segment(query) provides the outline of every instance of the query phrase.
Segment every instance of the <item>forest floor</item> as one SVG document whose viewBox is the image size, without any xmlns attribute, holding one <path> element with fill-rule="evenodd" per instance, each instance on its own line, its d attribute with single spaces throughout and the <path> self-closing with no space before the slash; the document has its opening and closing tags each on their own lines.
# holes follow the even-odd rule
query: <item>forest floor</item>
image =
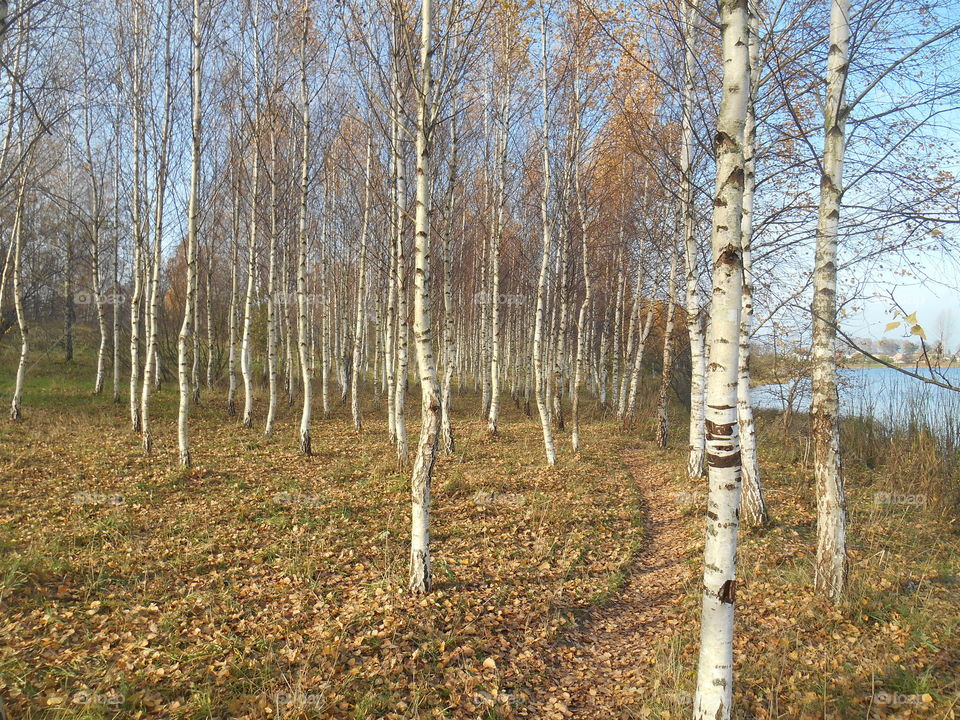
<svg viewBox="0 0 960 720">
<path fill-rule="evenodd" d="M 128 426 L 127 407 L 90 395 L 91 363 L 82 355 L 70 365 L 46 357 L 29 371 L 22 423 L 0 421 L 0 690 L 10 718 L 535 718 L 688 717 L 695 672 L 705 487 L 684 478 L 683 419 L 676 417 L 672 447 L 656 449 L 646 424 L 625 433 L 588 403 L 581 454 L 572 455 L 567 432 L 558 433 L 559 466 L 545 468 L 538 425 L 505 398 L 501 433 L 490 439 L 477 415 L 477 398 L 468 391 L 455 399 L 456 455 L 439 460 L 434 481 L 433 541 L 435 592 L 421 599 L 406 594 L 409 479 L 397 466 L 378 401 L 366 398 L 364 432 L 353 431 L 347 407 L 334 398 L 329 419 L 316 414 L 312 459 L 295 452 L 296 408 L 282 402 L 276 435 L 262 437 L 264 398 L 257 396 L 257 430 L 241 430 L 225 415 L 222 388 L 205 394 L 191 421 L 195 467 L 187 473 L 175 468 L 175 386 L 165 385 L 156 400 L 156 453 L 145 458 Z M 853 583 L 849 600 L 835 608 L 811 594 L 815 515 L 808 453 L 801 442 L 786 442 L 773 423 L 760 419 L 762 464 L 773 521 L 765 530 L 744 530 L 740 552 L 736 652 L 736 716 L 740 718 L 954 718 L 960 711 L 960 533 L 955 522 L 926 503 L 894 502 L 909 484 L 900 473 L 848 466 Z M 412 384 L 408 402 L 411 447 L 415 444 L 420 397 Z M 8 398 L 13 365 L 3 356 L 0 394 Z"/>
</svg>

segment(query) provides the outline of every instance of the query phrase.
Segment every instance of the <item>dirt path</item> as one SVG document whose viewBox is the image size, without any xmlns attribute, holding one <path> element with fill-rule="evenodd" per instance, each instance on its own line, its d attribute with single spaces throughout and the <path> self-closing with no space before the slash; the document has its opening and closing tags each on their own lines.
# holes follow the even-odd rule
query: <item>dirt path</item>
<svg viewBox="0 0 960 720">
<path fill-rule="evenodd" d="M 553 647 L 547 659 L 548 676 L 542 680 L 539 706 L 533 715 L 545 718 L 625 718 L 642 717 L 643 700 L 657 683 L 657 676 L 673 670 L 662 662 L 654 666 L 653 641 L 674 634 L 681 623 L 679 605 L 693 570 L 685 561 L 690 550 L 690 516 L 684 514 L 667 472 L 648 450 L 634 450 L 624 454 L 623 459 L 632 472 L 642 494 L 647 542 L 637 557 L 632 575 L 614 600 L 585 617 L 575 631 L 565 637 L 564 642 Z"/>
</svg>

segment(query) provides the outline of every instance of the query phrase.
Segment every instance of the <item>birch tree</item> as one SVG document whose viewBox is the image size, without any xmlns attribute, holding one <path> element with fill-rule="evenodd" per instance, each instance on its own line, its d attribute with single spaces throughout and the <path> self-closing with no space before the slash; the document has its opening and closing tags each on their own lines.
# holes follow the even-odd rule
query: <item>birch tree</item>
<svg viewBox="0 0 960 720">
<path fill-rule="evenodd" d="M 164 41 L 164 87 L 162 111 L 163 115 L 162 128 L 159 141 L 160 151 L 155 176 L 155 200 L 153 226 L 152 258 L 145 269 L 146 285 L 145 291 L 146 299 L 145 305 L 146 357 L 143 370 L 143 380 L 140 392 L 140 413 L 142 444 L 145 455 L 152 452 L 153 440 L 150 411 L 151 392 L 155 381 L 159 383 L 159 360 L 160 354 L 159 337 L 160 289 L 167 167 L 172 119 L 172 66 L 173 60 L 171 51 L 172 15 L 172 3 L 168 0 L 166 7 L 166 15 Z"/>
<path fill-rule="evenodd" d="M 677 253 L 672 246 L 670 252 L 670 264 L 666 305 L 666 318 L 664 330 L 664 341 L 661 370 L 661 375 L 656 414 L 656 442 L 659 447 L 663 448 L 667 447 L 669 418 L 668 413 L 668 395 L 672 377 L 674 316 L 676 291 L 677 259 Z"/>
<path fill-rule="evenodd" d="M 422 0 L 419 85 L 417 89 L 416 176 L 414 329 L 421 384 L 421 429 L 411 482 L 412 506 L 409 586 L 412 593 L 428 593 L 432 587 L 430 548 L 430 519 L 431 481 L 437 450 L 441 416 L 440 391 L 433 349 L 431 317 L 430 254 L 429 250 L 432 179 L 430 159 L 430 143 L 435 114 L 432 96 L 432 0 Z"/>
<path fill-rule="evenodd" d="M 848 576 L 848 564 L 846 542 L 846 504 L 840 455 L 839 410 L 836 370 L 836 330 L 837 310 L 836 289 L 837 233 L 843 188 L 842 177 L 845 148 L 845 128 L 848 111 L 844 98 L 849 63 L 850 9 L 849 0 L 831 0 L 829 47 L 824 110 L 824 147 L 813 281 L 813 365 L 811 419 L 814 448 L 814 467 L 818 513 L 815 587 L 818 593 L 838 602 L 845 592 Z"/>
<path fill-rule="evenodd" d="M 299 432 L 299 450 L 309 457 L 312 453 L 311 435 L 312 391 L 312 371 L 309 365 L 308 350 L 307 264 L 309 248 L 307 230 L 307 212 L 309 183 L 310 99 L 307 82 L 307 40 L 310 21 L 310 0 L 304 0 L 302 11 L 303 15 L 300 45 L 300 92 L 302 123 L 302 148 L 301 152 L 297 271 L 297 330 L 303 399 Z"/>
<path fill-rule="evenodd" d="M 362 430 L 362 421 L 360 403 L 360 384 L 362 348 L 365 330 L 366 294 L 367 251 L 371 204 L 373 139 L 372 130 L 368 129 L 365 158 L 363 209 L 360 236 L 360 257 L 358 267 L 358 276 L 356 306 L 356 316 L 353 342 L 351 384 L 351 409 L 354 426 L 357 431 Z"/>
<path fill-rule="evenodd" d="M 261 136 L 260 59 L 260 51 L 257 30 L 260 11 L 259 0 L 255 0 L 252 41 L 254 87 L 252 132 L 253 136 L 251 145 L 252 165 L 249 195 L 250 215 L 248 234 L 246 286 L 241 347 L 241 370 L 244 388 L 244 407 L 241 424 L 244 428 L 251 428 L 253 421 L 253 391 L 251 329 L 255 281 L 258 221 L 257 199 L 259 190 Z"/>
<path fill-rule="evenodd" d="M 394 386 L 394 423 L 398 466 L 406 467 L 408 452 L 408 445 L 405 415 L 405 404 L 408 375 L 408 328 L 406 263 L 404 249 L 406 211 L 405 142 L 404 135 L 407 129 L 402 126 L 400 69 L 401 55 L 401 20 L 394 16 L 394 73 L 392 118 L 393 130 L 393 160 L 395 177 L 394 193 L 395 220 L 396 286 L 397 312 L 396 362 Z"/>
<path fill-rule="evenodd" d="M 557 460 L 551 421 L 551 410 L 544 395 L 543 332 L 546 297 L 547 274 L 552 243 L 552 221 L 549 213 L 550 179 L 549 114 L 548 61 L 549 53 L 548 49 L 547 16 L 543 0 L 540 1 L 541 46 L 541 87 L 543 114 L 541 133 L 543 165 L 543 173 L 541 202 L 542 240 L 541 262 L 537 288 L 537 298 L 535 312 L 532 352 L 533 358 L 535 395 L 542 428 L 547 465 L 554 466 Z"/>
<path fill-rule="evenodd" d="M 705 437 L 704 424 L 704 388 L 705 358 L 703 316 L 700 307 L 697 264 L 698 250 L 694 212 L 692 175 L 693 127 L 692 120 L 694 87 L 693 72 L 695 65 L 694 47 L 696 40 L 696 22 L 699 10 L 699 0 L 689 0 L 684 5 L 683 33 L 684 47 L 680 163 L 680 211 L 683 225 L 686 279 L 686 318 L 691 360 L 690 410 L 687 473 L 690 478 L 702 477 L 704 472 Z"/>
<path fill-rule="evenodd" d="M 10 418 L 16 422 L 22 419 L 22 398 L 29 346 L 29 328 L 27 323 L 23 300 L 22 258 L 23 252 L 23 219 L 27 177 L 25 169 L 21 169 L 17 190 L 16 207 L 11 235 L 11 241 L 13 245 L 13 295 L 17 323 L 21 339 L 19 358 L 10 409 Z"/>
<path fill-rule="evenodd" d="M 191 24 L 191 135 L 192 141 L 190 183 L 188 210 L 186 291 L 183 319 L 178 337 L 178 369 L 179 391 L 178 431 L 179 465 L 188 469 L 191 465 L 188 422 L 191 398 L 191 389 L 187 371 L 187 342 L 196 330 L 193 320 L 197 301 L 197 232 L 199 209 L 199 186 L 201 155 L 201 122 L 202 80 L 200 14 L 200 0 L 193 0 Z"/>
<path fill-rule="evenodd" d="M 743 272 L 742 305 L 739 338 L 738 379 L 738 418 L 740 429 L 743 481 L 743 518 L 748 525 L 757 526 L 765 524 L 769 520 L 760 477 L 753 412 L 750 394 L 750 343 L 753 313 L 753 292 L 752 247 L 754 196 L 756 184 L 756 116 L 755 101 L 760 74 L 760 66 L 758 29 L 759 25 L 755 7 L 748 2 L 749 33 L 749 53 L 751 69 L 751 89 L 745 124 L 744 155 L 744 183 L 742 225 L 742 254 Z"/>
<path fill-rule="evenodd" d="M 750 81 L 746 0 L 726 0 L 719 5 L 722 34 L 723 84 L 715 137 L 716 177 L 712 230 L 713 291 L 711 308 L 710 359 L 706 375 L 706 456 L 709 478 L 701 619 L 700 650 L 693 713 L 694 720 L 730 720 L 733 694 L 733 632 L 737 536 L 739 523 L 741 468 L 737 413 L 738 342 L 742 296 L 742 259 L 743 147 Z"/>
<path fill-rule="evenodd" d="M 503 232 L 506 197 L 507 154 L 510 126 L 512 83 L 512 31 L 508 29 L 505 34 L 503 57 L 505 69 L 498 111 L 495 145 L 495 166 L 497 170 L 495 205 L 493 210 L 494 218 L 494 228 L 491 236 L 490 259 L 490 323 L 489 406 L 487 432 L 492 435 L 497 433 L 500 402 L 500 333 L 500 246 Z"/>
</svg>

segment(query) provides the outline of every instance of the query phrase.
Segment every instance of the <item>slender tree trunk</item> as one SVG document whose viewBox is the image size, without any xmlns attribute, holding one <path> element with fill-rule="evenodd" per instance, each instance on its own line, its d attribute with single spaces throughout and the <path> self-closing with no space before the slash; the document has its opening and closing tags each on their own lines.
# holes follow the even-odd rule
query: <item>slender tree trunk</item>
<svg viewBox="0 0 960 720">
<path fill-rule="evenodd" d="M 713 292 L 711 312 L 710 359 L 706 377 L 707 410 L 705 419 L 709 484 L 704 561 L 699 664 L 693 714 L 694 720 L 730 720 L 732 708 L 733 686 L 733 642 L 736 558 L 739 517 L 741 468 L 737 413 L 738 342 L 742 298 L 741 221 L 743 194 L 743 144 L 750 80 L 746 2 L 732 1 L 720 3 L 723 55 L 723 84 L 715 140 L 717 168 L 712 231 Z"/>
<path fill-rule="evenodd" d="M 416 345 L 421 383 L 421 411 L 422 423 L 411 483 L 412 507 L 409 587 L 412 593 L 428 593 L 432 586 L 430 551 L 430 502 L 432 473 L 436 457 L 441 417 L 440 392 L 433 350 L 430 296 L 430 257 L 431 171 L 429 151 L 430 135 L 433 122 L 431 60 L 432 9 L 430 0 L 422 0 L 421 45 L 421 79 L 418 97 L 418 119 L 416 140 L 417 164 L 415 231 L 416 235 L 414 312 Z"/>
<path fill-rule="evenodd" d="M 637 347 L 631 372 L 629 376 L 629 388 L 626 395 L 626 409 L 623 420 L 624 424 L 632 423 L 635 418 L 636 408 L 636 402 L 639 386 L 646 341 L 652 328 L 654 316 L 655 303 L 653 302 L 654 288 L 651 288 L 651 295 L 647 305 L 646 315 L 643 324 L 638 328 L 637 341 Z"/>
<path fill-rule="evenodd" d="M 840 451 L 838 398 L 836 364 L 836 334 L 837 312 L 836 287 L 837 235 L 843 189 L 842 176 L 845 151 L 845 128 L 848 111 L 844 97 L 849 63 L 850 17 L 849 0 L 831 0 L 831 11 L 826 100 L 824 108 L 824 149 L 813 283 L 813 363 L 811 416 L 818 515 L 817 530 L 818 540 L 815 579 L 815 587 L 818 593 L 836 602 L 844 596 L 848 579 L 848 564 L 846 544 L 846 503 Z"/>
<path fill-rule="evenodd" d="M 182 468 L 189 468 L 191 464 L 188 424 L 191 396 L 191 390 L 187 374 L 187 341 L 195 331 L 194 318 L 196 303 L 197 267 L 197 222 L 199 211 L 199 180 L 201 156 L 201 97 L 200 0 L 193 0 L 192 23 L 192 63 L 191 67 L 192 93 L 192 146 L 187 238 L 187 267 L 184 314 L 178 338 L 178 367 L 179 389 L 178 432 L 179 463 Z"/>
<path fill-rule="evenodd" d="M 457 103 L 454 97 L 452 116 L 450 122 L 450 163 L 442 253 L 444 325 L 443 332 L 443 379 L 441 393 L 441 431 L 443 452 L 447 455 L 452 455 L 455 450 L 455 441 L 451 419 L 451 389 L 453 377 L 456 371 L 456 352 L 451 267 L 452 263 L 451 242 L 454 208 L 455 189 L 458 169 L 458 142 Z"/>
<path fill-rule="evenodd" d="M 645 237 L 641 237 L 638 259 L 637 276 L 633 294 L 633 301 L 632 308 L 629 318 L 629 326 L 627 332 L 627 342 L 623 360 L 624 370 L 621 380 L 619 394 L 618 419 L 621 423 L 625 423 L 628 406 L 628 392 L 632 375 L 627 369 L 631 364 L 634 354 L 635 338 L 641 327 L 641 314 L 642 310 L 641 297 L 643 288 L 644 276 L 643 260 L 644 260 Z M 646 182 L 643 196 L 646 197 Z"/>
<path fill-rule="evenodd" d="M 282 262 L 283 268 L 281 302 L 283 317 L 284 351 L 285 355 L 284 366 L 285 373 L 284 377 L 287 396 L 287 404 L 292 407 L 296 390 L 296 382 L 297 362 L 294 355 L 294 336 L 290 308 L 290 266 L 288 255 L 289 240 L 283 243 Z M 295 356 L 299 359 L 299 353 Z"/>
<path fill-rule="evenodd" d="M 269 398 L 264 433 L 264 437 L 271 437 L 274 430 L 277 401 L 277 307 L 276 296 L 276 265 L 279 199 L 277 193 L 277 177 L 278 173 L 277 156 L 277 136 L 275 128 L 271 128 L 270 138 L 271 156 L 270 184 L 271 206 L 271 220 L 268 250 L 267 307 L 267 365 Z"/>
<path fill-rule="evenodd" d="M 231 255 L 231 285 L 229 309 L 228 342 L 228 373 L 227 414 L 231 417 L 236 416 L 236 404 L 237 382 L 236 366 L 237 314 L 240 221 L 239 197 L 240 189 L 239 177 L 234 177 L 232 216 Z"/>
<path fill-rule="evenodd" d="M 70 230 L 67 234 L 65 263 L 64 264 L 64 335 L 64 360 L 69 363 L 74 359 L 74 353 L 73 330 L 76 316 L 74 299 L 73 275 L 75 262 L 74 255 L 74 236 L 76 224 L 76 220 L 70 219 Z"/>
<path fill-rule="evenodd" d="M 140 402 L 142 445 L 145 454 L 152 453 L 152 431 L 150 411 L 150 396 L 155 380 L 159 388 L 159 342 L 158 331 L 160 306 L 159 300 L 160 273 L 162 265 L 162 246 L 165 193 L 172 104 L 171 76 L 172 72 L 170 33 L 169 28 L 165 33 L 165 76 L 163 110 L 164 116 L 161 140 L 161 149 L 155 177 L 156 199 L 154 209 L 152 258 L 148 264 L 145 323 L 146 339 L 146 355 L 143 371 L 143 381 L 140 392 Z M 167 2 L 168 27 L 172 9 L 172 3 Z"/>
<path fill-rule="evenodd" d="M 362 428 L 362 420 L 360 404 L 360 383 L 362 346 L 366 325 L 366 266 L 372 179 L 372 129 L 368 134 L 366 153 L 365 175 L 364 207 L 361 231 L 356 306 L 356 319 L 353 343 L 351 383 L 351 409 L 355 429 L 359 432 Z"/>
<path fill-rule="evenodd" d="M 213 263 L 213 254 L 212 249 L 207 254 L 207 262 L 205 268 L 205 315 L 206 337 L 206 362 L 205 385 L 207 390 L 212 390 L 213 382 L 215 357 L 214 348 L 213 300 L 212 287 Z"/>
<path fill-rule="evenodd" d="M 143 232 L 141 213 L 141 158 L 144 142 L 144 124 L 141 116 L 143 99 L 141 76 L 143 71 L 140 45 L 141 21 L 139 10 L 134 10 L 134 45 L 131 122 L 133 168 L 132 191 L 131 199 L 133 258 L 132 262 L 133 290 L 130 301 L 130 383 L 129 404 L 132 430 L 138 434 L 142 431 L 141 408 L 138 396 L 140 364 L 140 313 L 143 289 L 142 284 L 142 272 Z"/>
<path fill-rule="evenodd" d="M 103 392 L 105 377 L 105 368 L 107 344 L 107 334 L 106 319 L 102 293 L 100 210 L 98 201 L 94 201 L 94 216 L 91 237 L 92 271 L 92 287 L 97 316 L 98 328 L 100 339 L 98 347 L 94 394 L 99 395 Z"/>
<path fill-rule="evenodd" d="M 742 224 L 743 247 L 742 258 L 744 274 L 739 338 L 738 383 L 738 418 L 740 429 L 743 475 L 742 482 L 742 517 L 748 526 L 764 525 L 769 520 L 761 481 L 756 446 L 756 437 L 750 391 L 750 342 L 753 312 L 752 290 L 753 284 L 751 255 L 755 176 L 756 131 L 754 98 L 760 71 L 758 27 L 758 19 L 753 5 L 748 4 L 749 30 L 750 34 L 749 49 L 751 72 L 751 90 L 745 126 L 744 153 L 744 186 Z"/>
<path fill-rule="evenodd" d="M 308 457 L 312 454 L 311 433 L 312 393 L 312 382 L 311 369 L 308 364 L 307 325 L 307 259 L 309 249 L 307 231 L 307 209 L 308 199 L 310 119 L 310 102 L 307 83 L 307 41 L 310 24 L 310 0 L 304 0 L 303 11 L 303 20 L 300 51 L 301 58 L 300 77 L 303 135 L 301 160 L 300 197 L 298 238 L 297 293 L 298 311 L 297 318 L 298 342 L 303 396 L 303 401 L 299 433 L 299 450 Z"/>
<path fill-rule="evenodd" d="M 191 379 L 192 399 L 193 405 L 199 405 L 201 388 L 200 381 L 200 333 L 199 310 L 200 302 L 199 269 L 200 262 L 199 257 L 195 260 L 194 277 L 194 299 L 192 307 L 193 313 L 191 335 L 192 340 L 191 365 Z M 195 254 L 199 255 L 199 246 Z"/>
<path fill-rule="evenodd" d="M 699 0 L 690 0 L 685 13 L 683 31 L 685 48 L 680 161 L 681 181 L 680 198 L 684 237 L 686 280 L 686 318 L 691 360 L 691 385 L 687 472 L 691 479 L 703 477 L 705 470 L 704 392 L 705 366 L 704 328 L 698 289 L 698 252 L 692 190 L 693 111 L 696 26 L 699 9 Z"/>
<path fill-rule="evenodd" d="M 241 351 L 241 371 L 244 388 L 244 408 L 241 421 L 241 426 L 248 429 L 253 426 L 253 387 L 251 333 L 256 264 L 256 251 L 258 228 L 258 206 L 261 140 L 260 105 L 261 70 L 259 60 L 259 52 L 254 40 L 253 54 L 255 86 L 254 90 L 255 118 L 253 131 L 251 184 L 249 200 L 250 208 L 249 235 L 247 261 L 247 284 L 245 296 Z M 254 27 L 258 24 L 260 7 L 258 3 L 255 7 Z"/>
<path fill-rule="evenodd" d="M 114 231 L 113 264 L 113 289 L 112 294 L 113 316 L 113 402 L 117 404 L 121 403 L 120 386 L 121 382 L 120 363 L 120 296 L 119 273 L 119 253 L 120 239 L 119 202 L 114 202 Z M 119 158 L 115 167 L 115 198 L 119 198 Z M 119 133 L 117 140 L 119 156 Z"/>
<path fill-rule="evenodd" d="M 566 206 L 569 195 L 569 182 L 565 180 L 561 200 L 560 218 L 561 226 L 557 234 L 557 240 L 559 244 L 557 282 L 556 330 L 554 334 L 555 342 L 553 358 L 554 364 L 553 414 L 556 427 L 561 433 L 565 428 L 565 418 L 563 408 L 565 365 L 568 307 L 567 277 L 568 273 L 568 210 Z M 570 176 L 569 160 L 564 175 Z"/>
<path fill-rule="evenodd" d="M 623 249 L 624 228 L 623 223 L 621 219 L 619 251 L 617 257 L 617 280 L 614 309 L 613 344 L 611 395 L 611 403 L 614 408 L 619 409 L 620 399 L 620 389 L 621 375 L 623 371 L 622 346 L 623 309 L 625 285 L 625 274 L 623 270 Z"/>
<path fill-rule="evenodd" d="M 408 453 L 408 443 L 405 416 L 405 404 L 408 374 L 408 328 L 406 262 L 404 254 L 404 235 L 406 208 L 406 183 L 404 167 L 403 141 L 398 130 L 396 153 L 396 205 L 397 219 L 395 240 L 397 260 L 396 270 L 398 321 L 397 334 L 397 363 L 395 385 L 395 401 L 394 406 L 397 443 L 396 449 L 398 464 L 401 468 L 406 466 Z M 400 122 L 400 106 L 399 83 L 397 83 L 395 112 L 396 122 Z"/>
<path fill-rule="evenodd" d="M 498 171 L 495 216 L 495 226 L 491 241 L 491 262 L 490 266 L 491 288 L 490 363 L 489 367 L 490 387 L 490 399 L 487 431 L 491 434 L 496 434 L 499 419 L 500 391 L 500 245 L 503 232 L 506 195 L 507 156 L 512 85 L 509 66 L 506 70 L 506 81 L 500 106 L 499 131 L 497 137 L 497 155 L 496 162 Z M 506 54 L 508 64 L 510 57 L 510 45 L 508 41 Z"/>
<path fill-rule="evenodd" d="M 21 406 L 29 344 L 28 338 L 29 332 L 23 304 L 22 274 L 21 270 L 23 241 L 22 220 L 26 189 L 26 172 L 21 169 L 21 176 L 18 183 L 17 200 L 11 240 L 14 246 L 13 265 L 13 291 L 15 312 L 21 337 L 21 345 L 18 365 L 10 409 L 10 420 L 19 421 L 22 417 L 22 410 Z"/>
<path fill-rule="evenodd" d="M 664 341 L 661 378 L 657 409 L 657 431 L 656 440 L 658 447 L 666 448 L 668 439 L 668 404 L 669 390 L 672 378 L 674 316 L 676 293 L 677 259 L 677 252 L 671 248 L 671 255 L 670 276 L 668 282 L 667 311 L 664 333 Z"/>
<path fill-rule="evenodd" d="M 388 433 L 391 443 L 397 444 L 396 423 L 396 379 L 395 375 L 396 363 L 395 354 L 397 343 L 397 333 L 396 284 L 397 268 L 396 225 L 400 222 L 396 194 L 396 181 L 398 154 L 392 149 L 397 147 L 397 123 L 394 119 L 391 124 L 391 170 L 392 174 L 391 193 L 393 201 L 391 212 L 392 225 L 390 229 L 389 250 L 388 286 L 384 357 L 386 385 Z M 395 71 L 392 82 L 397 83 Z M 395 89 L 392 94 L 393 99 L 396 94 Z"/>
<path fill-rule="evenodd" d="M 549 107 L 547 71 L 548 59 L 548 42 L 546 12 L 543 1 L 541 0 L 540 9 L 542 44 L 541 63 L 541 87 L 543 106 L 542 135 L 543 155 L 543 190 L 541 198 L 542 242 L 542 252 L 537 291 L 532 353 L 533 357 L 535 396 L 541 421 L 547 465 L 556 465 L 556 455 L 550 414 L 551 410 L 544 396 L 543 331 L 546 297 L 547 274 L 552 243 L 552 230 L 548 204 L 550 195 Z"/>
<path fill-rule="evenodd" d="M 583 193 L 581 188 L 579 159 L 577 159 L 574 174 L 575 193 L 577 197 L 577 205 L 581 226 L 582 250 L 582 262 L 584 278 L 584 296 L 577 323 L 577 340 L 573 388 L 571 395 L 571 442 L 574 453 L 580 451 L 580 389 L 584 365 L 585 337 L 589 314 L 591 310 L 592 292 L 589 270 L 588 225 L 586 217 Z M 577 61 L 577 76 L 579 76 L 579 55 Z M 580 121 L 578 102 L 577 117 L 578 126 Z M 577 131 L 579 137 L 582 130 L 578 127 Z M 579 87 L 574 94 L 579 96 Z"/>
<path fill-rule="evenodd" d="M 95 305 L 100 340 L 98 348 L 94 391 L 94 395 L 100 395 L 104 388 L 107 341 L 106 319 L 103 298 L 102 259 L 101 235 L 103 216 L 103 199 L 100 185 L 94 166 L 91 137 L 93 132 L 91 113 L 92 105 L 85 27 L 85 21 L 81 11 L 81 26 L 80 31 L 81 53 L 83 64 L 83 94 L 84 98 L 83 127 L 85 154 L 89 183 L 90 225 L 91 277 L 93 298 Z M 7 155 L 10 129 L 8 125 L 8 133 L 4 143 L 3 158 Z M 0 281 L 0 302 L 2 302 L 3 287 Z M 4 265 L 4 277 L 7 271 Z"/>
<path fill-rule="evenodd" d="M 330 205 L 328 200 L 329 184 L 328 178 L 324 190 L 323 216 L 321 220 L 321 232 L 320 247 L 322 268 L 321 269 L 323 290 L 322 295 L 322 327 L 321 350 L 321 404 L 323 417 L 329 417 L 329 388 L 328 384 L 329 372 L 331 317 L 330 297 L 328 280 L 329 276 L 327 240 L 328 218 Z"/>
</svg>

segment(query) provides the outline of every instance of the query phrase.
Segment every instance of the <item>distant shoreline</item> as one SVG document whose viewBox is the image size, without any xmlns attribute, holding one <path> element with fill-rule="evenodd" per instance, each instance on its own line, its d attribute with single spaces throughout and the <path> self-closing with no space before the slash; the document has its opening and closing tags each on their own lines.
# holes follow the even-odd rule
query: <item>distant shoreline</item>
<svg viewBox="0 0 960 720">
<path fill-rule="evenodd" d="M 907 362 L 903 361 L 899 362 L 891 361 L 887 364 L 869 360 L 865 361 L 843 361 L 840 367 L 843 369 L 867 369 L 884 368 L 889 369 L 900 368 L 912 370 L 924 370 L 928 368 L 925 364 L 919 364 L 914 361 Z M 933 370 L 943 371 L 955 368 L 960 368 L 960 365 L 954 364 L 946 365 L 933 365 Z"/>
</svg>

